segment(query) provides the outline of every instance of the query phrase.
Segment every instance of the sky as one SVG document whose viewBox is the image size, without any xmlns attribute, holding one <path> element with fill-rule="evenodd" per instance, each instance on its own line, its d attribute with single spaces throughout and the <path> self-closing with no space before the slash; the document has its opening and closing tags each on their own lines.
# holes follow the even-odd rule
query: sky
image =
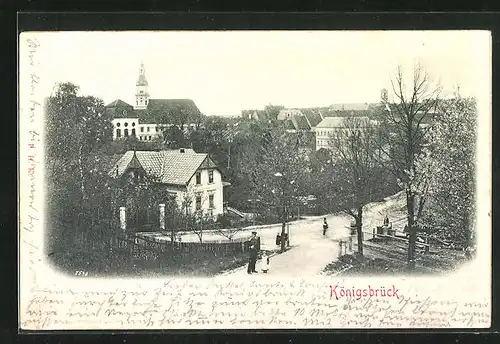
<svg viewBox="0 0 500 344">
<path fill-rule="evenodd" d="M 58 82 L 70 81 L 80 86 L 81 94 L 98 96 L 107 104 L 119 98 L 134 105 L 135 86 L 141 62 L 145 65 L 150 98 L 191 98 L 203 113 L 210 115 L 239 115 L 243 109 L 263 109 L 266 104 L 283 105 L 288 108 L 326 106 L 338 103 L 379 102 L 381 88 L 391 89 L 390 78 L 400 64 L 408 76 L 416 62 L 426 69 L 434 83 L 439 83 L 445 92 L 452 93 L 460 84 L 460 94 L 473 97 L 489 83 L 491 58 L 489 32 L 475 31 L 209 31 L 123 32 L 45 32 L 33 33 L 40 44 L 37 56 L 40 62 L 40 91 L 48 97 Z"/>
</svg>

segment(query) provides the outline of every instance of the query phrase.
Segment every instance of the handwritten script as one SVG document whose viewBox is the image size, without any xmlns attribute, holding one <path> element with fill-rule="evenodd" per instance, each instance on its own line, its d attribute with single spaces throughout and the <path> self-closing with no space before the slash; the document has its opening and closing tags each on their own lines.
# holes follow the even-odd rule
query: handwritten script
<svg viewBox="0 0 500 344">
<path fill-rule="evenodd" d="M 418 298 L 401 296 L 397 299 L 372 298 L 340 301 L 330 297 L 327 286 L 322 284 L 311 284 L 304 280 L 287 282 L 263 283 L 254 281 L 240 282 L 208 282 L 170 280 L 152 288 L 145 289 L 138 285 L 132 288 L 103 291 L 78 291 L 71 289 L 45 288 L 32 290 L 33 296 L 26 305 L 22 327 L 27 329 L 88 328 L 95 326 L 102 328 L 280 328 L 384 328 L 409 327 L 413 328 L 446 327 L 484 327 L 490 324 L 490 308 L 488 300 L 434 300 L 428 297 Z"/>
<path fill-rule="evenodd" d="M 21 99 L 22 109 L 28 109 L 21 112 L 21 136 L 22 154 L 21 156 L 23 169 L 21 170 L 22 174 L 21 193 L 26 201 L 23 205 L 21 212 L 21 242 L 25 244 L 23 254 L 27 258 L 30 272 L 30 279 L 36 283 L 35 262 L 38 262 L 36 255 L 39 250 L 39 240 L 35 240 L 36 234 L 36 229 L 40 227 L 40 213 L 38 196 L 40 196 L 39 187 L 40 162 L 39 160 L 41 145 L 40 125 L 42 114 L 42 109 L 39 97 L 39 89 L 40 77 L 38 71 L 40 63 L 38 58 L 40 45 L 39 41 L 33 37 L 27 37 L 21 40 L 28 61 L 22 65 L 21 74 L 22 78 Z"/>
</svg>

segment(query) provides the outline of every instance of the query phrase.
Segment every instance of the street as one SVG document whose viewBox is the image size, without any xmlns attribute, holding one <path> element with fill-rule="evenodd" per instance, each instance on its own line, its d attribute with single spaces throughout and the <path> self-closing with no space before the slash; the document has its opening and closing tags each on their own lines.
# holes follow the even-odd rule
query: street
<svg viewBox="0 0 500 344">
<path fill-rule="evenodd" d="M 283 275 L 289 277 L 317 276 L 327 265 L 338 258 L 339 250 L 339 245 L 337 240 L 342 239 L 348 240 L 350 230 L 346 228 L 350 223 L 352 218 L 346 215 L 326 215 L 329 226 L 326 237 L 322 235 L 322 227 L 323 217 L 310 218 L 295 222 L 290 224 L 290 241 L 291 249 L 282 254 L 277 254 L 270 259 L 270 271 L 266 274 L 260 272 L 252 276 L 262 278 L 269 276 Z M 405 203 L 401 193 L 388 197 L 383 201 L 369 204 L 365 207 L 363 219 L 363 230 L 369 232 L 378 225 L 382 224 L 385 214 L 397 214 L 398 218 L 390 217 L 391 222 L 398 219 L 401 215 L 398 211 Z M 277 233 L 281 232 L 281 224 L 271 227 L 256 230 L 261 239 L 261 249 L 265 250 L 276 249 L 275 241 Z M 247 275 L 247 265 L 221 274 L 221 276 Z M 357 244 L 356 236 L 353 236 L 352 250 L 356 250 Z M 364 240 L 370 239 L 372 235 L 364 234 Z M 257 261 L 257 270 L 261 262 Z M 241 235 L 249 235 L 249 233 L 241 233 Z"/>
<path fill-rule="evenodd" d="M 270 270 L 266 275 L 261 272 L 251 277 L 257 276 L 261 277 L 268 276 L 284 275 L 288 277 L 299 277 L 316 275 L 329 263 L 337 258 L 339 248 L 336 239 L 348 237 L 348 230 L 345 226 L 349 224 L 349 218 L 345 217 L 330 215 L 327 219 L 329 226 L 326 237 L 322 235 L 322 226 L 323 218 L 307 219 L 290 224 L 290 244 L 293 248 L 282 254 L 278 254 L 270 258 Z M 276 248 L 275 242 L 277 233 L 281 231 L 281 224 L 273 227 L 258 230 L 258 234 L 261 239 L 261 249 Z M 223 276 L 234 275 L 247 275 L 246 266 L 224 273 Z M 257 261 L 257 267 L 258 269 L 261 261 Z"/>
</svg>

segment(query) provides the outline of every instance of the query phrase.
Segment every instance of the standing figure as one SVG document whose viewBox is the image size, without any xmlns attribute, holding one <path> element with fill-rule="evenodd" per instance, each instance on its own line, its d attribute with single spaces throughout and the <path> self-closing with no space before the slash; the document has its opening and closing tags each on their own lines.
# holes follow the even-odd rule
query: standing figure
<svg viewBox="0 0 500 344">
<path fill-rule="evenodd" d="M 249 246 L 249 262 L 248 266 L 247 271 L 248 274 L 255 273 L 257 273 L 256 268 L 256 264 L 258 253 L 258 245 L 257 232 L 254 231 L 250 240 L 249 241 L 250 245 Z"/>
<path fill-rule="evenodd" d="M 268 254 L 264 254 L 262 257 L 261 265 L 262 263 L 261 270 L 264 272 L 262 273 L 267 273 L 269 271 L 270 267 L 270 258 L 266 255 Z"/>
<path fill-rule="evenodd" d="M 328 224 L 325 216 L 323 223 L 323 235 L 326 235 L 326 232 L 328 228 Z"/>
<path fill-rule="evenodd" d="M 384 219 L 384 224 L 383 222 L 384 226 L 388 226 L 389 224 L 389 220 L 387 216 L 387 214 Z"/>
</svg>

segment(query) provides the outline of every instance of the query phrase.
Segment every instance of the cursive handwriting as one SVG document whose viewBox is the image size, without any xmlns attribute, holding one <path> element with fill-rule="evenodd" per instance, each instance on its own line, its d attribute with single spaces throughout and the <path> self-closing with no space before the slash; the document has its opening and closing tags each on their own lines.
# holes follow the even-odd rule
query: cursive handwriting
<svg viewBox="0 0 500 344">
<path fill-rule="evenodd" d="M 286 284 L 287 294 L 279 295 L 267 292 L 272 285 L 280 290 L 286 286 L 282 283 L 273 285 L 239 282 L 198 284 L 192 281 L 186 282 L 171 280 L 156 287 L 145 289 L 139 286 L 99 292 L 81 291 L 45 288 L 33 290 L 33 297 L 23 312 L 23 326 L 36 329 L 47 328 L 90 328 L 106 324 L 111 328 L 228 328 L 343 328 L 451 327 L 484 327 L 490 323 L 490 304 L 483 299 L 465 300 L 447 300 L 424 297 L 406 296 L 400 293 L 400 299 L 371 297 L 358 300 L 354 298 L 337 300 L 317 291 L 324 285 L 316 285 L 307 290 L 298 280 L 293 286 Z"/>
</svg>

